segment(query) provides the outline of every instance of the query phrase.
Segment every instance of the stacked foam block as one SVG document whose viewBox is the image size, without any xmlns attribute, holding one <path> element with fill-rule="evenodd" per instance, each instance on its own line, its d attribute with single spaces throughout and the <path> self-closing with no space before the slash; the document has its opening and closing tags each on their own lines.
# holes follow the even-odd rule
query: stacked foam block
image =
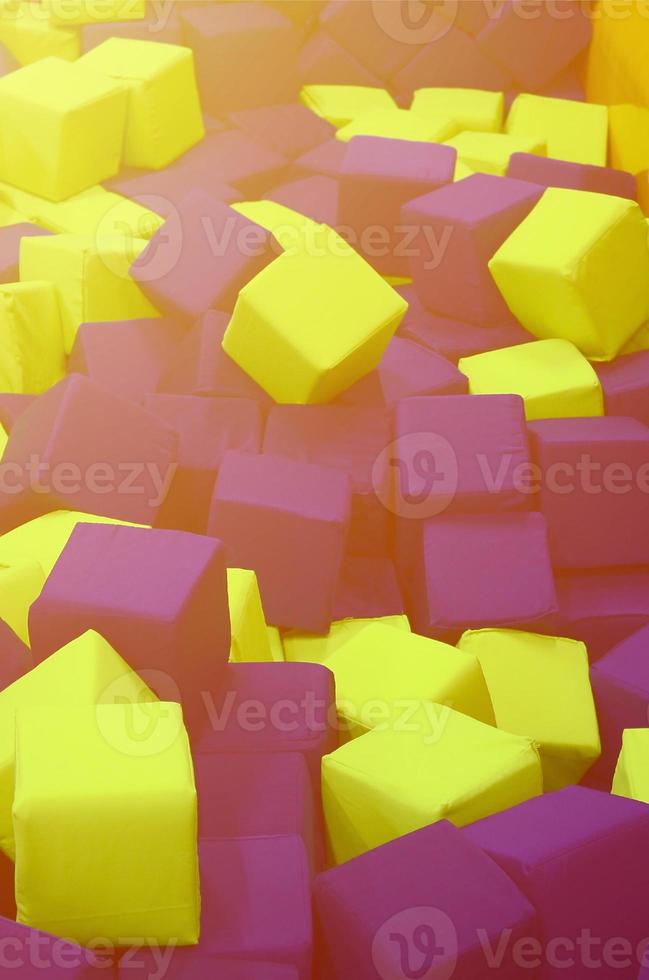
<svg viewBox="0 0 649 980">
<path fill-rule="evenodd" d="M 503 977 L 642 978 L 647 975 L 649 839 L 649 95 L 643 73 L 649 26 L 642 0 L 612 14 L 606 2 L 321 0 L 149 3 L 139 0 L 0 0 L 0 946 L 19 976 L 88 979 L 101 975 L 236 980 L 384 980 Z"/>
</svg>

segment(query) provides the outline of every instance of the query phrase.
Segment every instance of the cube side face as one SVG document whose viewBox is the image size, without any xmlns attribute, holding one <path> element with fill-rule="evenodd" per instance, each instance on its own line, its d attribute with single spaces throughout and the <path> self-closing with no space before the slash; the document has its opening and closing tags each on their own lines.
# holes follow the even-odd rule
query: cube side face
<svg viewBox="0 0 649 980">
<path fill-rule="evenodd" d="M 26 191 L 37 194 L 50 200 L 61 200 L 65 195 L 60 192 L 63 118 L 49 107 L 30 103 L 16 93 L 4 91 L 0 88 L 0 109 L 3 118 L 2 149 L 0 172 L 3 180 L 15 185 Z"/>
<path fill-rule="evenodd" d="M 541 137 L 546 143 L 547 155 L 572 162 L 605 166 L 607 159 L 608 129 L 608 112 L 606 106 L 575 102 L 571 100 L 556 99 L 524 94 L 517 97 L 512 106 L 506 124 L 506 131 L 511 134 Z"/>
<path fill-rule="evenodd" d="M 113 91 L 94 101 L 67 113 L 62 117 L 60 171 L 57 183 L 57 196 L 50 199 L 57 201 L 63 200 L 116 175 L 121 165 L 127 105 L 127 92 L 117 85 Z"/>
</svg>

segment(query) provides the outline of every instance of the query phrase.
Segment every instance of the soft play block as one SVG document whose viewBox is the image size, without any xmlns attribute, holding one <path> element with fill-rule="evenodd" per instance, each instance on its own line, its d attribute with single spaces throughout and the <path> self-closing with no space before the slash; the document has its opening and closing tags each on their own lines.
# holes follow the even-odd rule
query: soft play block
<svg viewBox="0 0 649 980">
<path fill-rule="evenodd" d="M 647 725 L 649 698 L 649 677 L 646 670 L 649 630 L 645 627 L 621 642 L 594 664 L 591 670 L 591 680 L 595 697 L 602 739 L 602 757 L 589 775 L 609 790 L 619 754 L 622 748 L 622 737 L 625 729 L 640 728 Z"/>
<path fill-rule="evenodd" d="M 20 242 L 23 236 L 37 235 L 48 235 L 48 230 L 30 222 L 22 222 L 17 224 L 13 224 L 0 228 L 0 282 L 5 283 L 12 283 L 18 281 L 19 271 L 19 258 Z"/>
<path fill-rule="evenodd" d="M 49 934 L 34 930 L 15 921 L 15 910 L 11 915 L 7 909 L 7 917 L 0 918 L 0 942 L 5 950 L 6 969 L 20 970 L 22 980 L 40 980 L 45 968 L 53 980 L 99 980 L 102 976 L 106 978 L 106 957 L 102 957 L 101 949 L 94 952 L 90 949 Z"/>
<path fill-rule="evenodd" d="M 112 21 L 101 21 L 83 25 L 80 31 L 82 52 L 88 51 L 112 37 L 119 37 L 161 42 L 178 45 L 182 44 L 181 27 L 178 3 L 164 9 L 156 7 L 155 3 L 146 0 L 145 12 L 144 16 L 136 20 L 121 19 Z"/>
<path fill-rule="evenodd" d="M 115 175 L 120 165 L 126 110 L 126 92 L 117 82 L 100 77 L 79 64 L 52 57 L 34 63 L 0 79 L 0 110 L 3 120 L 0 178 L 23 189 L 54 201 L 59 201 Z M 35 126 L 40 134 L 36 146 L 33 139 Z"/>
<path fill-rule="evenodd" d="M 41 6 L 48 11 L 54 23 L 61 24 L 65 26 L 80 25 L 102 22 L 139 20 L 145 18 L 146 8 L 146 0 L 89 0 L 41 0 Z"/>
<path fill-rule="evenodd" d="M 406 109 L 392 108 L 390 109 L 376 109 L 358 116 L 337 131 L 336 138 L 345 143 L 357 136 L 366 136 L 410 142 L 442 142 L 452 134 L 455 128 L 451 117 L 442 117 L 436 120 L 425 118 Z"/>
<path fill-rule="evenodd" d="M 146 524 L 151 524 L 163 501 L 176 457 L 177 435 L 171 428 L 132 402 L 116 395 L 80 374 L 71 374 L 36 399 L 20 416 L 13 427 L 4 454 L 4 462 L 11 465 L 16 475 L 14 482 L 21 490 L 20 496 L 30 517 L 56 509 L 77 509 Z"/>
<path fill-rule="evenodd" d="M 400 24 L 399 15 L 399 4 L 389 0 L 384 5 L 383 18 L 369 5 L 359 4 L 351 0 L 343 0 L 343 2 L 328 2 L 320 15 L 320 24 L 327 34 L 336 40 L 370 71 L 381 79 L 387 78 L 405 64 L 414 54 L 413 46 L 397 34 Z M 386 24 L 393 23 L 394 31 L 386 30 Z"/>
<path fill-rule="evenodd" d="M 335 863 L 339 864 L 395 838 L 444 818 L 462 826 L 539 794 L 542 790 L 542 773 L 537 748 L 530 739 L 507 734 L 443 705 L 429 703 L 414 714 L 411 703 L 404 707 L 391 725 L 378 728 L 348 742 L 324 758 L 322 770 L 323 803 L 330 848 Z"/>
<path fill-rule="evenodd" d="M 561 7 L 560 13 L 547 4 L 535 2 L 521 5 L 511 2 L 498 5 L 477 35 L 477 42 L 484 54 L 511 72 L 518 86 L 532 90 L 537 90 L 548 84 L 574 60 L 588 46 L 591 36 L 591 22 L 580 0 L 567 0 Z"/>
<path fill-rule="evenodd" d="M 65 27 L 54 22 L 50 12 L 40 9 L 38 5 L 20 0 L 7 0 L 0 8 L 0 41 L 6 49 L 10 61 L 9 71 L 15 70 L 18 65 L 27 65 L 52 56 L 72 62 L 80 56 L 80 43 L 79 32 L 73 27 Z"/>
<path fill-rule="evenodd" d="M 621 356 L 608 363 L 600 363 L 595 366 L 603 391 L 606 415 L 632 417 L 649 426 L 649 351 L 645 350 Z"/>
<path fill-rule="evenodd" d="M 647 775 L 647 761 L 649 757 L 649 740 L 648 735 L 649 729 L 643 728 L 628 728 L 623 732 L 622 747 L 613 779 L 612 792 L 617 795 L 640 801 L 644 803 L 649 803 L 649 779 Z"/>
<path fill-rule="evenodd" d="M 331 980 L 375 980 L 379 968 L 384 975 L 397 977 L 405 964 L 410 973 L 415 963 L 430 964 L 439 976 L 486 977 L 485 945 L 493 949 L 505 933 L 512 939 L 496 972 L 508 980 L 529 974 L 512 953 L 520 940 L 529 940 L 537 934 L 535 911 L 511 880 L 452 824 L 444 820 L 390 842 L 339 867 L 327 870 L 315 880 L 315 909 L 318 959 L 329 963 Z"/>
<path fill-rule="evenodd" d="M 451 148 L 432 143 L 416 142 L 410 143 L 397 139 L 386 139 L 369 136 L 356 136 L 349 142 L 342 168 L 337 218 L 337 226 L 350 230 L 354 237 L 350 239 L 364 256 L 380 273 L 394 275 L 409 275 L 409 263 L 404 230 L 401 220 L 401 208 L 407 202 L 452 181 L 456 156 Z"/>
<path fill-rule="evenodd" d="M 273 625 L 323 632 L 328 629 L 332 618 L 335 587 L 342 560 L 350 520 L 351 494 L 349 478 L 345 473 L 331 467 L 307 463 L 269 454 L 259 455 L 231 451 L 224 454 L 215 487 L 208 526 L 209 533 L 222 539 L 226 547 L 228 564 L 234 567 L 253 568 L 257 574 L 267 621 Z"/>
<path fill-rule="evenodd" d="M 637 175 L 647 170 L 649 166 L 649 108 L 641 105 L 625 104 L 609 105 L 609 156 L 611 166 Z"/>
<path fill-rule="evenodd" d="M 322 248 L 323 227 L 302 214 L 276 202 L 268 200 L 238 202 L 232 206 L 233 210 L 271 233 L 272 237 L 282 250 L 292 254 L 299 250 L 307 250 Z M 330 233 L 329 229 L 324 229 L 325 244 Z"/>
<path fill-rule="evenodd" d="M 620 418 L 582 419 L 543 420 L 530 425 L 530 432 L 535 461 L 539 468 L 539 503 L 547 520 L 553 564 L 562 568 L 588 568 L 622 565 L 647 564 L 647 541 L 639 530 L 644 527 L 649 516 L 649 497 L 647 493 L 647 455 L 649 451 L 649 429 L 637 420 Z"/>
<path fill-rule="evenodd" d="M 597 376 L 592 366 L 574 344 L 565 339 L 545 339 L 462 358 L 458 364 L 460 371 L 468 377 L 470 394 L 516 393 L 523 398 L 527 420 L 583 416 L 601 416 L 604 410 L 602 390 Z"/>
<path fill-rule="evenodd" d="M 20 281 L 37 280 L 49 281 L 56 287 L 61 313 L 66 353 L 71 351 L 78 328 L 83 323 L 88 323 L 157 317 L 158 312 L 128 273 L 132 261 L 146 246 L 147 242 L 139 239 L 129 240 L 127 249 L 124 237 L 103 237 L 62 234 L 43 237 L 22 238 L 20 253 Z"/>
<path fill-rule="evenodd" d="M 390 419 L 388 413 L 361 406 L 325 405 L 279 405 L 273 407 L 268 415 L 263 444 L 264 453 L 285 456 L 297 461 L 331 467 L 350 475 L 352 498 L 348 550 L 355 554 L 386 555 L 388 550 L 388 513 L 376 492 L 377 483 L 384 486 L 388 478 L 387 468 L 377 465 L 377 460 L 391 439 Z"/>
<path fill-rule="evenodd" d="M 21 393 L 8 392 L 0 393 L 0 426 L 8 433 L 19 416 L 34 400 L 35 396 Z"/>
<path fill-rule="evenodd" d="M 231 629 L 230 662 L 268 662 L 273 660 L 270 638 L 262 604 L 256 573 L 249 569 L 227 568 L 228 599 Z"/>
<path fill-rule="evenodd" d="M 402 223 L 419 229 L 409 260 L 410 269 L 417 295 L 425 307 L 454 318 L 487 326 L 495 326 L 512 318 L 489 272 L 488 262 L 496 251 L 538 202 L 542 190 L 522 181 L 485 174 L 475 174 L 409 202 L 402 210 Z"/>
<path fill-rule="evenodd" d="M 335 178 L 339 178 L 347 148 L 345 144 L 337 139 L 333 139 L 314 148 L 293 161 L 293 168 L 298 174 L 315 175 L 323 175 Z"/>
<path fill-rule="evenodd" d="M 229 657 L 230 635 L 225 564 L 222 543 L 204 536 L 175 531 L 94 524 L 77 525 L 30 613 L 30 634 L 35 658 L 40 661 L 71 638 L 93 626 L 115 647 L 132 667 L 141 672 L 159 696 L 186 700 L 188 722 L 195 723 L 197 710 L 205 711 L 198 698 L 205 685 L 217 681 Z"/>
<path fill-rule="evenodd" d="M 130 275 L 157 308 L 190 323 L 212 306 L 231 311 L 241 289 L 278 254 L 279 247 L 269 233 L 222 202 L 199 190 L 189 192 L 131 266 Z"/>
<path fill-rule="evenodd" d="M 16 894 L 19 922 L 86 942 L 100 934 L 118 946 L 123 935 L 142 935 L 162 944 L 194 945 L 199 937 L 200 896 L 196 837 L 197 805 L 189 744 L 179 704 L 165 702 L 147 705 L 148 727 L 134 735 L 128 726 L 133 704 L 104 704 L 83 708 L 18 710 L 16 725 L 16 785 L 13 813 L 16 842 Z M 107 850 L 111 856 L 111 874 L 104 873 Z M 151 891 L 151 867 L 157 868 L 155 891 Z M 51 847 L 51 834 L 56 836 L 57 848 Z M 132 805 L 123 807 L 126 793 Z"/>
<path fill-rule="evenodd" d="M 338 713 L 345 733 L 353 738 L 387 724 L 401 713 L 404 705 L 417 706 L 429 703 L 448 705 L 487 724 L 494 724 L 494 713 L 480 665 L 472 654 L 466 656 L 449 645 L 383 624 L 378 623 L 368 625 L 339 646 L 326 663 L 334 675 Z"/>
<path fill-rule="evenodd" d="M 484 850 L 513 880 L 537 911 L 542 951 L 555 949 L 557 954 L 541 958 L 540 978 L 554 980 L 567 975 L 565 964 L 568 960 L 571 980 L 586 980 L 593 975 L 593 962 L 603 963 L 603 949 L 617 950 L 605 961 L 617 966 L 602 970 L 629 980 L 635 980 L 637 969 L 635 954 L 639 943 L 646 941 L 646 912 L 643 905 L 648 869 L 649 809 L 635 802 L 621 799 L 581 787 L 569 787 L 541 796 L 464 829 L 465 836 Z M 620 968 L 620 941 L 634 952 L 624 954 L 628 966 Z M 599 940 L 595 947 L 584 945 L 584 935 Z"/>
<path fill-rule="evenodd" d="M 0 355 L 0 386 L 5 392 L 39 394 L 58 382 L 64 377 L 66 369 L 63 332 L 57 294 L 51 283 L 42 281 L 0 284 L 0 333 L 2 337 L 2 351 Z"/>
<path fill-rule="evenodd" d="M 534 738 L 539 747 L 544 779 L 544 791 L 549 792 L 579 781 L 600 755 L 600 739 L 589 675 L 588 653 L 584 644 L 570 639 L 509 630 L 480 629 L 465 632 L 458 645 L 460 650 L 473 654 L 481 666 L 493 705 L 496 726 L 505 731 Z"/>
<path fill-rule="evenodd" d="M 537 513 L 473 514 L 435 517 L 424 524 L 419 551 L 415 558 L 415 573 L 411 575 L 407 587 L 409 615 L 417 632 L 454 643 L 463 629 L 487 626 L 509 626 L 526 629 L 535 624 L 545 625 L 557 608 L 546 524 L 543 516 Z"/>
<path fill-rule="evenodd" d="M 292 159 L 335 137 L 335 128 L 325 120 L 318 117 L 304 105 L 297 103 L 289 103 L 251 108 L 230 113 L 228 118 L 232 124 L 288 158 Z"/>
<path fill-rule="evenodd" d="M 607 106 L 530 94 L 521 94 L 515 98 L 507 118 L 506 131 L 512 135 L 533 137 L 545 142 L 548 156 L 578 163 L 605 166 L 607 161 L 608 113 Z"/>
<path fill-rule="evenodd" d="M 319 223 L 331 226 L 335 225 L 337 220 L 339 193 L 339 181 L 319 173 L 304 178 L 279 185 L 271 190 L 266 195 L 269 201 L 273 201 L 293 210 Z"/>
<path fill-rule="evenodd" d="M 385 111 L 397 108 L 395 101 L 388 91 L 382 88 L 371 86 L 344 84 L 308 84 L 301 87 L 300 98 L 306 107 L 336 127 L 341 128 L 358 117 L 374 111 Z"/>
<path fill-rule="evenodd" d="M 0 728 L 1 750 L 0 775 L 0 848 L 13 859 L 15 855 L 11 808 L 14 797 L 15 735 L 15 714 L 29 707 L 57 706 L 64 714 L 74 706 L 113 703 L 125 698 L 132 706 L 139 702 L 151 703 L 156 699 L 144 680 L 134 673 L 130 667 L 105 639 L 94 631 L 89 631 L 63 646 L 41 663 L 0 692 Z"/>
<path fill-rule="evenodd" d="M 414 92 L 410 108 L 415 113 L 428 117 L 437 117 L 441 115 L 451 115 L 456 125 L 458 133 L 467 130 L 489 132 L 499 132 L 502 128 L 504 104 L 504 97 L 502 92 L 465 88 L 439 87 L 421 88 Z"/>
<path fill-rule="evenodd" d="M 46 575 L 38 560 L 20 559 L 14 562 L 9 558 L 7 565 L 0 558 L 0 619 L 4 620 L 24 644 L 29 645 L 28 616 L 29 608 L 38 596 L 45 582 Z"/>
<path fill-rule="evenodd" d="M 68 371 L 82 374 L 115 393 L 139 402 L 148 394 L 154 392 L 162 376 L 174 363 L 177 349 L 185 333 L 178 324 L 169 318 L 144 319 L 82 324 L 77 333 L 68 361 Z"/>
<path fill-rule="evenodd" d="M 338 581 L 334 605 L 334 620 L 400 616 L 404 613 L 404 606 L 393 563 L 388 559 L 383 557 L 356 555 L 346 555 Z"/>
<path fill-rule="evenodd" d="M 578 163 L 531 154 L 518 152 L 511 155 L 506 176 L 522 180 L 526 180 L 545 187 L 555 187 L 608 194 L 636 200 L 636 181 L 630 173 L 608 167 Z"/>
<path fill-rule="evenodd" d="M 283 254 L 254 277 L 241 291 L 223 341 L 224 351 L 278 402 L 316 403 L 329 401 L 376 367 L 406 308 L 406 303 L 358 254 L 332 233 L 324 252 Z M 291 294 L 291 305 L 286 304 L 286 294 Z"/>
<path fill-rule="evenodd" d="M 279 963 L 254 961 L 247 959 L 234 959 L 202 952 L 195 956 L 186 949 L 177 950 L 170 946 L 162 952 L 150 946 L 145 946 L 132 955 L 128 953 L 121 959 L 118 969 L 118 977 L 122 980 L 126 980 L 133 975 L 133 969 L 139 967 L 143 978 L 153 978 L 160 969 L 160 959 L 165 959 L 165 980 L 202 980 L 207 973 L 212 980 L 260 980 L 260 975 L 265 980 L 300 980 L 300 976 L 296 967 Z"/>
<path fill-rule="evenodd" d="M 310 633 L 295 631 L 287 631 L 283 637 L 283 643 L 286 661 L 297 663 L 313 663 L 327 665 L 329 660 L 341 645 L 349 641 L 369 625 L 385 625 L 397 630 L 410 631 L 410 623 L 403 613 L 381 616 L 335 620 L 326 636 L 320 636 Z"/>
<path fill-rule="evenodd" d="M 221 3 L 181 7 L 182 34 L 184 43 L 193 49 L 200 95 L 204 107 L 218 117 L 232 111 L 290 101 L 296 97 L 299 89 L 297 56 L 300 40 L 299 33 L 287 18 L 278 11 L 260 3 Z"/>
<path fill-rule="evenodd" d="M 546 146 L 543 140 L 536 137 L 490 132 L 475 132 L 468 130 L 445 141 L 448 146 L 456 148 L 458 164 L 462 164 L 473 172 L 479 172 L 502 176 L 506 174 L 511 156 L 515 153 L 525 153 L 543 156 L 546 152 Z"/>
<path fill-rule="evenodd" d="M 298 62 L 301 81 L 307 86 L 351 87 L 382 88 L 382 81 L 371 72 L 344 47 L 320 29 L 316 29 L 303 46 L 299 54 Z"/>
<path fill-rule="evenodd" d="M 611 360 L 649 317 L 649 253 L 646 221 L 637 203 L 609 195 L 554 187 L 546 189 L 541 200 L 498 249 L 489 263 L 489 269 L 510 310 L 531 333 L 540 338 L 561 337 L 573 341 L 587 357 L 597 360 Z"/>
<path fill-rule="evenodd" d="M 4 620 L 0 618 L 0 690 L 3 690 L 32 668 L 33 664 L 29 649 Z M 0 580 L 4 589 L 5 583 L 4 574 L 0 570 Z"/>
<path fill-rule="evenodd" d="M 174 473 L 164 502 L 157 517 L 156 526 L 169 527 L 202 533 L 206 531 L 210 502 L 219 466 L 226 451 L 260 452 L 264 419 L 260 407 L 254 400 L 239 398 L 211 398 L 186 395 L 152 394 L 146 398 L 144 404 L 146 410 L 159 417 L 178 433 L 177 467 Z"/>
</svg>

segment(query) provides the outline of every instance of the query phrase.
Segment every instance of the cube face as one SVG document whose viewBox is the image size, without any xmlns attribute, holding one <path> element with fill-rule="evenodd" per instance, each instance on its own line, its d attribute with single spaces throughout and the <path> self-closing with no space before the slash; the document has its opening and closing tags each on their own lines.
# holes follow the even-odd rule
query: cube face
<svg viewBox="0 0 649 980">
<path fill-rule="evenodd" d="M 515 153 L 529 153 L 544 156 L 546 152 L 546 144 L 537 137 L 513 136 L 511 134 L 476 132 L 468 130 L 446 141 L 448 145 L 456 149 L 458 161 L 473 170 L 501 176 L 506 174 L 511 156 Z"/>
<path fill-rule="evenodd" d="M 101 932 L 116 943 L 126 934 L 147 935 L 164 944 L 194 945 L 198 940 L 200 903 L 196 841 L 196 797 L 189 746 L 178 704 L 160 703 L 149 714 L 149 725 L 144 738 L 134 736 L 131 729 L 133 705 L 104 705 L 70 711 L 25 712 L 18 717 L 18 760 L 13 814 L 16 831 L 18 921 L 53 933 L 73 935 L 82 944 Z M 163 874 L 156 884 L 157 907 L 152 910 L 150 872 L 152 861 Z M 48 827 L 56 830 L 58 849 L 51 848 Z M 162 816 L 158 802 L 163 793 L 167 802 Z M 106 875 L 106 852 L 111 854 L 110 873 Z M 63 866 L 70 888 L 65 888 L 61 878 Z"/>
<path fill-rule="evenodd" d="M 414 92 L 411 107 L 413 112 L 423 115 L 435 115 L 441 112 L 451 114 L 458 127 L 458 133 L 466 130 L 490 132 L 500 132 L 502 125 L 504 98 L 503 93 L 477 89 L 453 88 L 438 87 L 436 88 L 421 88 Z"/>
<path fill-rule="evenodd" d="M 311 110 L 337 127 L 341 127 L 363 114 L 376 110 L 387 110 L 396 108 L 396 103 L 386 90 L 378 87 L 358 85 L 319 85 L 307 84 L 302 87 L 300 95 L 301 101 Z"/>
<path fill-rule="evenodd" d="M 636 193 L 636 186 L 632 175 L 616 169 L 576 163 L 525 153 L 514 153 L 510 158 L 507 175 L 514 178 L 531 181 L 547 187 L 555 187 L 609 194 L 614 196 L 635 199 Z"/>
<path fill-rule="evenodd" d="M 607 415 L 630 417 L 649 425 L 649 381 L 647 381 L 647 372 L 649 368 L 649 351 L 639 351 L 615 359 L 613 362 L 599 364 L 596 368 L 603 389 L 605 405 Z"/>
<path fill-rule="evenodd" d="M 505 130 L 510 134 L 533 136 L 541 139 L 546 143 L 548 156 L 579 163 L 605 166 L 607 158 L 608 114 L 606 106 L 528 94 L 516 96 L 509 113 Z"/>
<path fill-rule="evenodd" d="M 375 109 L 354 117 L 351 121 L 337 131 L 336 138 L 343 142 L 348 142 L 356 136 L 377 137 L 410 142 L 442 142 L 450 136 L 455 128 L 452 119 L 446 115 L 432 120 L 403 109 L 392 108 L 388 109 Z"/>
<path fill-rule="evenodd" d="M 65 356 L 63 344 L 63 334 L 56 292 L 50 283 L 44 282 L 0 284 L 0 329 L 6 338 L 6 346 L 0 366 L 0 384 L 5 391 L 18 393 L 39 394 L 58 382 L 65 375 Z"/>
<path fill-rule="evenodd" d="M 649 802 L 649 780 L 647 776 L 647 760 L 649 756 L 649 741 L 646 728 L 626 729 L 623 734 L 621 751 L 613 779 L 612 793 L 621 796 L 647 803 Z"/>
<path fill-rule="evenodd" d="M 230 658 L 230 662 L 250 662 L 269 661 L 273 660 L 259 589 L 255 572 L 247 569 L 227 568 L 228 595 L 232 636 Z"/>
<path fill-rule="evenodd" d="M 126 111 L 126 94 L 119 85 L 96 77 L 78 65 L 54 58 L 46 58 L 4 78 L 0 84 L 0 105 L 5 120 L 3 146 L 2 178 L 24 189 L 53 201 L 60 201 L 115 175 L 119 169 Z M 39 129 L 42 155 L 35 153 L 30 132 L 35 125 Z"/>
</svg>

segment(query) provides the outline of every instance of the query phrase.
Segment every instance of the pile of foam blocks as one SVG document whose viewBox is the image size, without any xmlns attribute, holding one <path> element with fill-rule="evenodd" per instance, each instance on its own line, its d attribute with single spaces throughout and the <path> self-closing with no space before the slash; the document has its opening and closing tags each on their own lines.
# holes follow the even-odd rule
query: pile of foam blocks
<svg viewBox="0 0 649 980">
<path fill-rule="evenodd" d="M 432 980 L 649 978 L 649 6 L 646 0 L 270 0 L 264 1 L 0 0 L 0 973 L 63 980 Z"/>
</svg>

